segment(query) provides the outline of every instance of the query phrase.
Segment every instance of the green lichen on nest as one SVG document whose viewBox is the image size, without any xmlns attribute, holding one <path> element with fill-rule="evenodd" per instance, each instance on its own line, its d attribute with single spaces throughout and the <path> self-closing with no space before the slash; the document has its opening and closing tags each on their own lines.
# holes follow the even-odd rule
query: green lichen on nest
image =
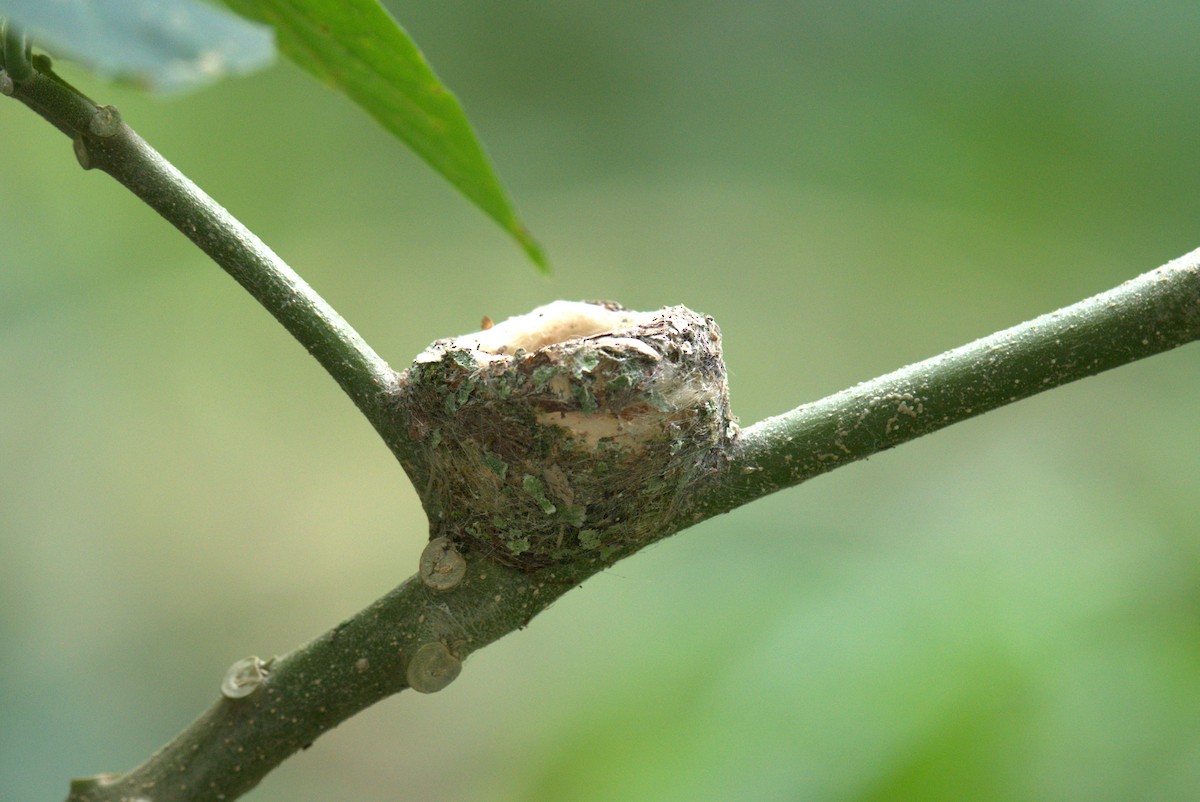
<svg viewBox="0 0 1200 802">
<path fill-rule="evenodd" d="M 721 469 L 732 427 L 719 330 L 712 320 L 679 306 L 652 313 L 631 313 L 611 304 L 599 305 L 618 327 L 595 332 L 608 318 L 579 329 L 561 316 L 598 311 L 588 305 L 559 303 L 542 309 L 553 336 L 545 343 L 522 333 L 515 341 L 536 347 L 508 352 L 501 331 L 487 341 L 488 332 L 436 342 L 405 372 L 399 408 L 415 447 L 404 461 L 431 521 L 431 537 L 447 536 L 466 552 L 482 551 L 505 563 L 528 569 L 579 561 L 610 563 L 663 536 L 663 526 L 681 520 L 697 492 Z"/>
</svg>

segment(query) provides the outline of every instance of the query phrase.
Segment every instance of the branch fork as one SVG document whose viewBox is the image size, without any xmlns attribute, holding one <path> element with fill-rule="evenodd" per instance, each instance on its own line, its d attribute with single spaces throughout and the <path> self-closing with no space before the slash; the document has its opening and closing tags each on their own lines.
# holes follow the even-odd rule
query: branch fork
<svg viewBox="0 0 1200 802">
<path fill-rule="evenodd" d="M 132 772 L 75 780 L 70 801 L 233 799 L 251 789 L 281 761 L 364 708 L 407 687 L 426 693 L 446 688 L 472 652 L 523 626 L 568 590 L 620 559 L 701 520 L 999 406 L 1200 338 L 1200 250 L 1103 294 L 740 430 L 730 412 L 719 330 L 713 320 L 680 307 L 639 314 L 614 304 L 560 302 L 469 335 L 436 342 L 399 375 L 311 288 L 266 245 L 144 142 L 111 107 L 99 106 L 56 76 L 43 56 L 30 56 L 27 40 L 5 31 L 0 92 L 29 106 L 71 139 L 81 166 L 107 173 L 161 214 L 248 290 L 324 366 L 375 428 L 412 479 L 430 520 L 430 540 L 414 576 L 364 610 L 286 656 L 265 660 L 250 657 L 232 666 L 216 703 L 169 744 Z"/>
</svg>

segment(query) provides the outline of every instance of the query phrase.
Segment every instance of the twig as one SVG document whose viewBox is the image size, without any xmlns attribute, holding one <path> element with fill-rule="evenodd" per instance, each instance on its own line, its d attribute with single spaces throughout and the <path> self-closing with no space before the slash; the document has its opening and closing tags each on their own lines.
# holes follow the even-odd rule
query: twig
<svg viewBox="0 0 1200 802">
<path fill-rule="evenodd" d="M 34 58 L 35 69 L 23 80 L 15 80 L 9 73 L 0 73 L 0 90 L 30 107 L 73 140 L 76 156 L 84 169 L 99 169 L 114 178 L 171 223 L 233 277 L 301 343 L 333 377 L 394 450 L 402 446 L 386 412 L 388 399 L 396 389 L 396 373 L 321 296 L 317 293 L 253 233 L 181 173 L 121 120 L 115 107 L 99 106 L 49 71 L 48 60 L 40 56 Z"/>
<path fill-rule="evenodd" d="M 731 459 L 729 475 L 707 497 L 703 517 L 737 508 L 745 503 L 958 422 L 1036 394 L 1200 339 L 1200 248 L 1113 289 L 1067 307 L 760 422 L 744 430 Z"/>
</svg>

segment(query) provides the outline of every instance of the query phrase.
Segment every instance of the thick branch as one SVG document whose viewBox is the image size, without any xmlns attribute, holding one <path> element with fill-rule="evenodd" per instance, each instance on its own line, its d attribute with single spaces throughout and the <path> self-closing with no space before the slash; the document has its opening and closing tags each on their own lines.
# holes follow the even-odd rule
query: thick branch
<svg viewBox="0 0 1200 802">
<path fill-rule="evenodd" d="M 339 314 L 262 241 L 175 168 L 122 121 L 114 108 L 97 105 L 49 72 L 45 60 L 40 60 L 40 68 L 25 80 L 14 82 L 0 72 L 0 89 L 29 106 L 74 141 L 77 158 L 86 169 L 101 169 L 127 188 L 178 229 L 223 268 L 257 300 L 318 360 L 395 450 L 398 441 L 384 412 L 386 399 L 396 388 L 396 374 Z"/>
<path fill-rule="evenodd" d="M 424 645 L 445 646 L 453 664 L 505 634 L 521 627 L 573 585 L 570 577 L 555 577 L 551 571 L 537 577 L 481 560 L 452 592 L 439 594 L 414 577 L 364 610 L 317 639 L 268 665 L 264 682 L 243 698 L 221 698 L 173 741 L 136 769 L 121 775 L 103 775 L 73 781 L 68 802 L 95 802 L 136 799 L 158 802 L 192 802 L 199 799 L 234 799 L 256 786 L 262 778 L 290 755 L 309 746 L 317 737 L 368 706 L 410 686 L 414 657 Z"/>
</svg>

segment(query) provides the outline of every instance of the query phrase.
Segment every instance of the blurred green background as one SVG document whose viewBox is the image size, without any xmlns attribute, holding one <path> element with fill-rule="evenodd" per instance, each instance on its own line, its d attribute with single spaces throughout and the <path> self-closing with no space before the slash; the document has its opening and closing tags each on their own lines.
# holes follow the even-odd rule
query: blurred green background
<svg viewBox="0 0 1200 802">
<path fill-rule="evenodd" d="M 287 65 L 182 98 L 153 98 L 79 77 L 85 91 L 117 105 L 145 137 L 279 251 L 397 367 L 429 343 L 557 298 L 607 298 L 644 310 L 681 303 L 714 316 L 723 329 L 735 409 L 745 424 L 1092 294 L 1200 245 L 1199 7 L 1191 2 L 987 3 L 413 2 L 391 6 L 467 109 L 557 273 L 541 279 L 502 233 L 350 104 Z M 353 800 L 1175 800 L 1200 798 L 1200 351 L 1190 347 L 1026 401 L 744 508 L 663 542 L 575 590 L 524 630 L 471 657 L 460 680 L 436 697 L 405 693 L 351 720 L 287 763 L 247 798 L 255 802 Z M 399 467 L 319 367 L 222 272 L 107 177 L 78 170 L 67 141 L 23 106 L 4 101 L 0 297 L 0 800 L 62 799 L 68 777 L 133 767 L 212 702 L 225 667 L 242 656 L 284 653 L 369 603 L 412 572 L 425 536 L 422 515 Z"/>
</svg>

